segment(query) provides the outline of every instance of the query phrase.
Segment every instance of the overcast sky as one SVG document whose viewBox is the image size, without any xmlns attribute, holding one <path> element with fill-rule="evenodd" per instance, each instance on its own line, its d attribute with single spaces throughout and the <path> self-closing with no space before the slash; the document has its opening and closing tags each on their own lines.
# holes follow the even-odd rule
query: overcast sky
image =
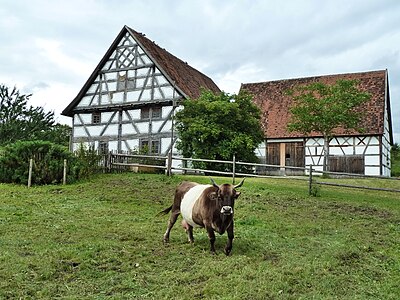
<svg viewBox="0 0 400 300">
<path fill-rule="evenodd" d="M 400 143 L 400 0 L 334 0 L 330 1 L 310 0 L 293 1 L 251 0 L 246 1 L 224 0 L 165 0 L 108 0 L 59 0 L 0 0 L 0 83 L 16 87 L 24 93 L 33 93 L 30 104 L 54 111 L 58 122 L 72 124 L 71 118 L 60 116 L 61 111 L 72 101 L 124 25 L 143 33 L 158 44 L 213 79 L 222 90 L 231 93 L 237 93 L 241 83 L 255 82 L 322 75 L 388 69 L 394 137 L 396 142 Z"/>
</svg>

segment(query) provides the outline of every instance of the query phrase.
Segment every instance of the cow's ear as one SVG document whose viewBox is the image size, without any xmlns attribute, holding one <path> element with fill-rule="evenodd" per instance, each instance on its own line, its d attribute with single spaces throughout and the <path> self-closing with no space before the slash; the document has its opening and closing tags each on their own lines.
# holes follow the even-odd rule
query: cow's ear
<svg viewBox="0 0 400 300">
<path fill-rule="evenodd" d="M 237 191 L 235 194 L 235 198 L 238 198 L 240 195 L 242 193 Z"/>
<path fill-rule="evenodd" d="M 218 200 L 218 196 L 216 192 L 212 192 L 208 194 L 209 199 L 215 201 L 216 201 Z"/>
</svg>

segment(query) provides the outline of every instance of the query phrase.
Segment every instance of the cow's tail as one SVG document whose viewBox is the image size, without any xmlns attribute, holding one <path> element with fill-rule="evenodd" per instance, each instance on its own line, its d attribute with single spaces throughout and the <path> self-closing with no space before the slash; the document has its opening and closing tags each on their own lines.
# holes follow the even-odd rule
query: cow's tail
<svg viewBox="0 0 400 300">
<path fill-rule="evenodd" d="M 172 204 L 171 206 L 158 213 L 157 216 L 160 216 L 168 214 L 172 209 Z"/>
</svg>

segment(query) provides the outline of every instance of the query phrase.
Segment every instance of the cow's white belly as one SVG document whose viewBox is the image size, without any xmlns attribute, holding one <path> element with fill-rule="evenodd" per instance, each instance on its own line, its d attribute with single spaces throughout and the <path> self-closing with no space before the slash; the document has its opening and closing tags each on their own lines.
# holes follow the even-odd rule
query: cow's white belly
<svg viewBox="0 0 400 300">
<path fill-rule="evenodd" d="M 193 220 L 192 216 L 193 210 L 194 205 L 202 193 L 205 189 L 211 186 L 212 185 L 197 185 L 193 187 L 184 195 L 184 196 L 182 200 L 180 209 L 181 211 L 182 216 L 187 222 L 189 224 L 194 227 L 198 227 L 201 225 L 196 224 Z"/>
</svg>

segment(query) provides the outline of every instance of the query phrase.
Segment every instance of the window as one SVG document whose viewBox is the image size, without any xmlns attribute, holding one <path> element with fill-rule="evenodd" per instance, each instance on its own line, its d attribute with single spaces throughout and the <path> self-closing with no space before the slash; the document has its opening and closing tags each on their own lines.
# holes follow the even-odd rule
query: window
<svg viewBox="0 0 400 300">
<path fill-rule="evenodd" d="M 150 114 L 150 110 L 147 106 L 147 108 L 142 108 L 141 111 L 141 119 L 149 119 Z"/>
<path fill-rule="evenodd" d="M 140 143 L 140 152 L 143 153 L 148 153 L 149 147 L 149 141 L 147 140 L 141 140 Z"/>
<path fill-rule="evenodd" d="M 101 113 L 99 112 L 93 112 L 92 115 L 92 124 L 97 124 L 101 123 Z"/>
<path fill-rule="evenodd" d="M 153 119 L 157 119 L 161 118 L 161 107 L 154 107 L 150 110 L 152 111 L 151 114 Z"/>
<path fill-rule="evenodd" d="M 123 75 L 119 74 L 118 73 L 117 80 L 117 91 L 123 91 L 125 90 L 126 74 Z"/>
<path fill-rule="evenodd" d="M 108 153 L 108 142 L 99 142 L 99 145 L 98 149 L 100 154 L 104 154 Z"/>
<path fill-rule="evenodd" d="M 151 153 L 154 154 L 159 154 L 160 152 L 160 141 L 156 140 L 157 141 L 152 141 L 151 146 Z"/>
<path fill-rule="evenodd" d="M 141 109 L 141 119 L 149 119 L 151 115 L 152 120 L 153 119 L 160 119 L 162 116 L 162 108 L 158 106 L 156 107 L 146 107 Z"/>
<path fill-rule="evenodd" d="M 140 143 L 140 149 L 143 154 L 159 154 L 160 152 L 160 141 L 158 140 L 152 140 L 149 145 L 149 140 L 141 140 Z"/>
</svg>

